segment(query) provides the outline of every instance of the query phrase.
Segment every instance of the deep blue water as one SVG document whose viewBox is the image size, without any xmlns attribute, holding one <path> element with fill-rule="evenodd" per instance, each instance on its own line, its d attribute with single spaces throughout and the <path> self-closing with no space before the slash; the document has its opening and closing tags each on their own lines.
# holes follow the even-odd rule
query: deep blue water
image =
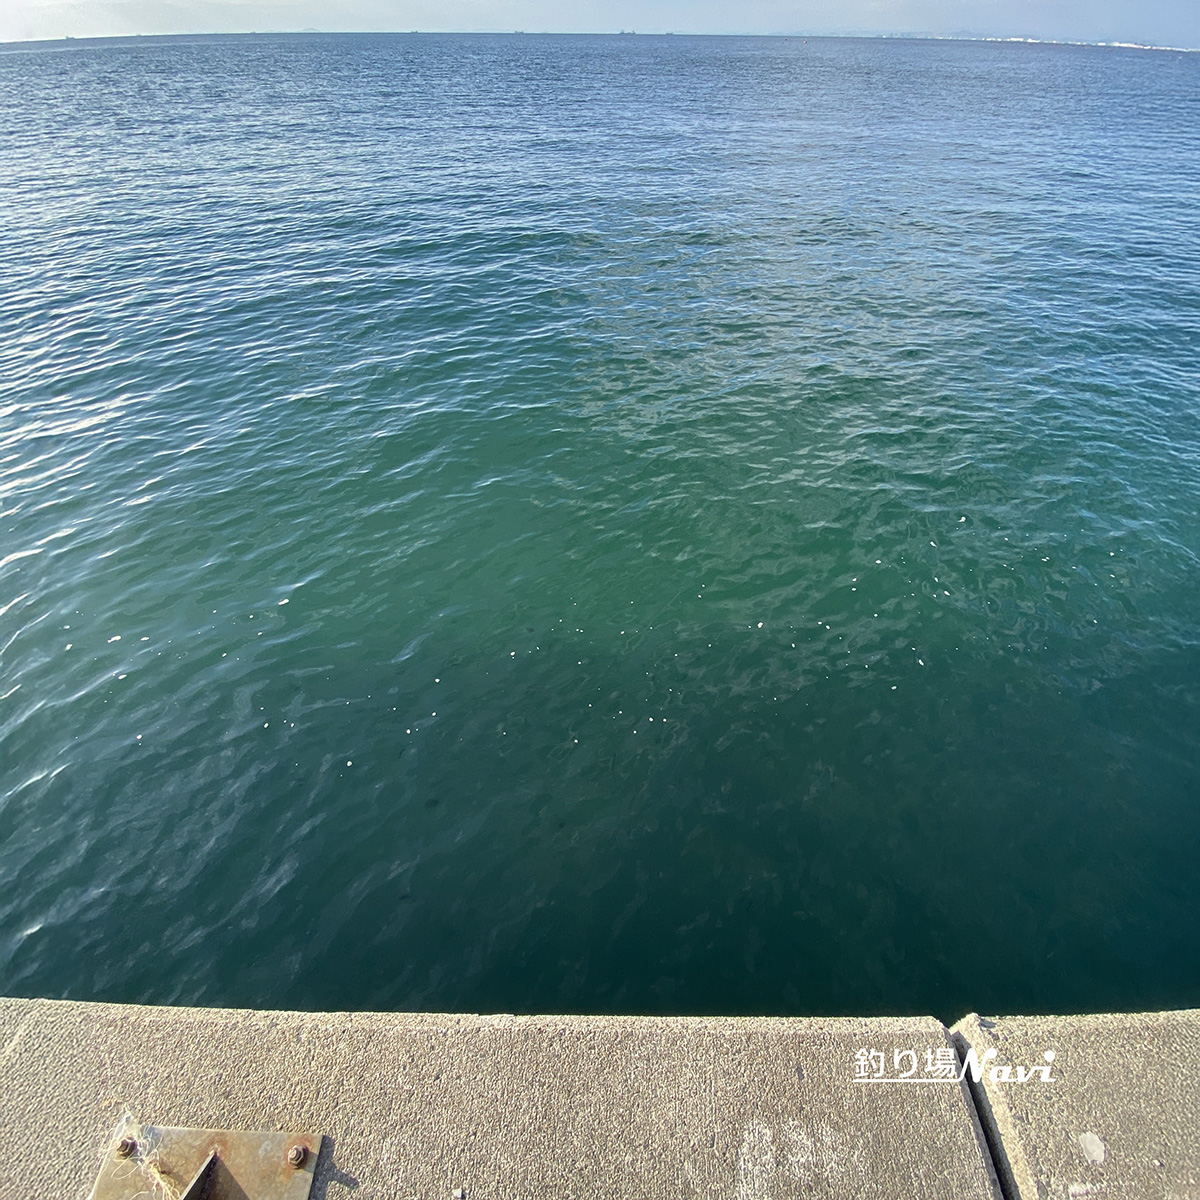
<svg viewBox="0 0 1200 1200">
<path fill-rule="evenodd" d="M 1029 1012 L 1197 1005 L 1200 987 L 1200 55 L 1062 46 L 853 40 L 309 35 L 8 46 L 0 50 L 0 993 L 279 1007 L 740 1013 Z"/>
</svg>

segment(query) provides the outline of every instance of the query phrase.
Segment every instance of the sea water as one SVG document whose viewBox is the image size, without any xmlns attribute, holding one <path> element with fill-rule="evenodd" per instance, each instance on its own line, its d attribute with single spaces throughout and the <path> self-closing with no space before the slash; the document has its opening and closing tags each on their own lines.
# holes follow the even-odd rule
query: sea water
<svg viewBox="0 0 1200 1200">
<path fill-rule="evenodd" d="M 1195 1005 L 1200 976 L 1200 54 L 1073 46 L 866 40 L 305 35 L 14 45 L 0 57 L 0 993 L 85 999 L 306 1008 L 743 1013 L 1030 1012 Z"/>
</svg>

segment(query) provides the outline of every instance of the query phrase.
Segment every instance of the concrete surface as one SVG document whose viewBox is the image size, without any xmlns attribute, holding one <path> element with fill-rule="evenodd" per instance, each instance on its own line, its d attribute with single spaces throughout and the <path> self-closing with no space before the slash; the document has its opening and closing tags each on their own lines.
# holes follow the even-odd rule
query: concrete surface
<svg viewBox="0 0 1200 1200">
<path fill-rule="evenodd" d="M 963 1053 L 972 1047 L 983 1069 L 974 1093 L 1008 1200 L 1084 1200 L 1087 1196 L 1114 1200 L 1200 1200 L 1200 1010 L 1161 1013 L 990 1019 L 969 1015 L 953 1027 Z M 1049 1082 L 1037 1074 L 1017 1083 L 1018 1067 L 1045 1066 L 1045 1053 L 1054 1053 Z M 1013 1068 L 1005 1082 L 1004 1065 Z M 981 1062 L 989 1049 L 996 1055 Z"/>
<path fill-rule="evenodd" d="M 728 1197 L 732 1200 L 922 1197 L 931 1200 L 1000 1200 L 996 1180 L 965 1084 L 953 1080 L 925 1087 L 871 1086 L 855 1080 L 857 1051 L 874 1049 L 887 1058 L 909 1048 L 917 1055 L 951 1047 L 948 1030 L 932 1019 L 711 1019 L 324 1014 L 160 1008 L 0 999 L 0 1192 L 4 1200 L 81 1200 L 89 1194 L 111 1136 L 125 1114 L 154 1125 L 312 1131 L 328 1137 L 316 1167 L 315 1200 L 606 1198 Z M 1094 1121 L 1118 1151 L 1121 1134 Z"/>
</svg>

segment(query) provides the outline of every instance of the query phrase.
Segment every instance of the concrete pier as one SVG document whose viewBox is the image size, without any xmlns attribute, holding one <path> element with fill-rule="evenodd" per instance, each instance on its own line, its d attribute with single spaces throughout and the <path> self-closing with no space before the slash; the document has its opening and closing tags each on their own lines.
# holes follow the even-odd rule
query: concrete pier
<svg viewBox="0 0 1200 1200">
<path fill-rule="evenodd" d="M 326 1136 L 311 1194 L 319 1200 L 641 1197 L 819 1198 L 916 1197 L 992 1200 L 1082 1196 L 1200 1198 L 1200 1153 L 1192 1146 L 1200 1123 L 1200 1011 L 1136 1017 L 965 1019 L 952 1031 L 930 1018 L 801 1019 L 537 1017 L 208 1010 L 0 999 L 0 1195 L 9 1200 L 85 1199 L 117 1127 L 127 1117 L 159 1126 L 312 1131 Z M 1019 1083 L 988 1078 L 998 1064 L 1029 1072 L 1045 1065 L 1046 1050 L 1055 1051 L 1049 1081 L 1038 1073 Z M 970 1050 L 983 1067 L 972 1083 Z"/>
</svg>

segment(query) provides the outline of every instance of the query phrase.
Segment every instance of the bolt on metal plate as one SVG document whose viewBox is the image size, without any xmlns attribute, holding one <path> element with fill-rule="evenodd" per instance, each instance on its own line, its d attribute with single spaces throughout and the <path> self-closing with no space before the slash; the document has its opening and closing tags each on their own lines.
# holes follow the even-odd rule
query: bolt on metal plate
<svg viewBox="0 0 1200 1200">
<path fill-rule="evenodd" d="M 323 1140 L 320 1134 L 217 1130 L 150 1126 L 126 1120 L 111 1139 L 89 1200 L 232 1200 L 308 1200 Z"/>
</svg>

